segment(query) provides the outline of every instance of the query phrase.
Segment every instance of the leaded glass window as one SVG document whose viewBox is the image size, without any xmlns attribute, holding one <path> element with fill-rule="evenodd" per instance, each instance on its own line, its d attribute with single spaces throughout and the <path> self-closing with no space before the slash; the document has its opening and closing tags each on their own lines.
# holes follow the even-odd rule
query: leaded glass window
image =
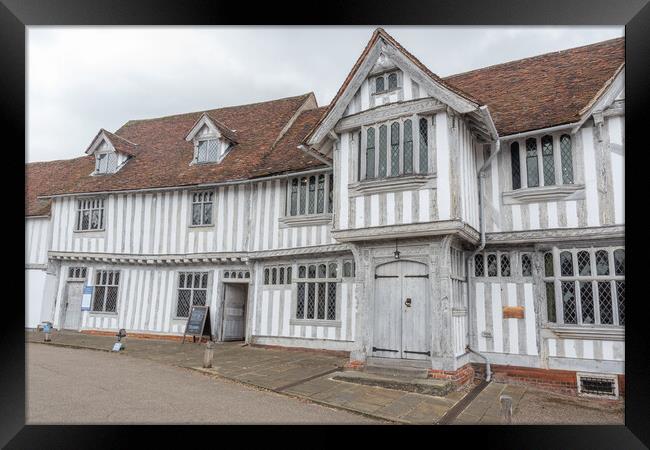
<svg viewBox="0 0 650 450">
<path fill-rule="evenodd" d="M 537 153 L 537 146 L 536 139 L 532 138 L 526 139 L 526 157 L 527 171 L 528 187 L 535 187 L 539 186 L 538 158 Z"/>
<path fill-rule="evenodd" d="M 483 277 L 484 275 L 484 255 L 479 253 L 475 255 L 474 260 L 474 268 L 475 276 L 478 277 Z"/>
<path fill-rule="evenodd" d="M 553 256 L 552 252 L 546 252 L 544 256 L 545 276 L 548 277 L 552 277 L 554 274 Z"/>
<path fill-rule="evenodd" d="M 212 225 L 213 207 L 213 201 L 214 191 L 204 191 L 200 192 L 192 192 L 192 225 L 197 226 Z"/>
<path fill-rule="evenodd" d="M 571 147 L 571 137 L 565 134 L 560 137 L 561 162 L 562 172 L 562 179 L 564 184 L 572 184 L 573 182 L 572 150 Z"/>
<path fill-rule="evenodd" d="M 591 268 L 590 253 L 587 251 L 579 251 L 577 254 L 578 268 L 578 272 L 580 276 L 591 276 Z"/>
<path fill-rule="evenodd" d="M 530 254 L 525 253 L 521 255 L 522 276 L 532 276 L 532 263 Z"/>
<path fill-rule="evenodd" d="M 389 90 L 396 89 L 398 86 L 398 82 L 397 73 L 394 72 L 388 75 L 388 88 Z"/>
<path fill-rule="evenodd" d="M 547 309 L 547 318 L 548 322 L 556 323 L 556 317 L 556 307 L 555 296 L 554 283 L 550 282 L 546 282 L 545 285 L 546 289 Z"/>
<path fill-rule="evenodd" d="M 188 317 L 192 306 L 205 306 L 207 300 L 208 278 L 208 272 L 179 272 L 176 312 L 176 317 L 183 318 Z"/>
<path fill-rule="evenodd" d="M 511 153 L 511 159 L 512 181 L 512 188 L 513 190 L 522 188 L 521 187 L 520 159 L 519 151 L 520 152 L 519 146 L 519 142 L 513 142 L 510 147 Z"/>
<path fill-rule="evenodd" d="M 210 162 L 216 162 L 218 159 L 218 141 L 215 139 L 210 139 L 208 140 L 203 140 L 198 142 L 197 151 L 197 162 L 201 163 Z"/>
<path fill-rule="evenodd" d="M 339 280 L 337 277 L 338 267 L 338 263 L 333 262 L 298 266 L 298 277 L 294 280 L 297 285 L 296 296 L 296 319 L 305 320 L 336 320 L 337 304 L 337 284 Z"/>
<path fill-rule="evenodd" d="M 487 273 L 488 277 L 496 277 L 498 272 L 497 262 L 497 258 L 496 254 L 488 254 L 487 257 Z"/>
<path fill-rule="evenodd" d="M 405 174 L 409 174 L 413 173 L 413 134 L 412 123 L 410 119 L 404 121 L 403 144 L 403 171 Z"/>
<path fill-rule="evenodd" d="M 387 173 L 387 126 L 382 124 L 379 128 L 379 158 L 378 177 L 385 177 Z"/>
<path fill-rule="evenodd" d="M 391 176 L 395 176 L 399 175 L 399 152 L 400 126 L 398 122 L 393 122 L 391 125 Z"/>
<path fill-rule="evenodd" d="M 597 275 L 609 275 L 609 253 L 605 250 L 600 250 L 595 253 Z"/>
<path fill-rule="evenodd" d="M 380 76 L 375 79 L 375 92 L 382 92 L 385 90 L 384 85 L 384 77 L 382 76 Z"/>
<path fill-rule="evenodd" d="M 575 292 L 575 282 L 571 281 L 561 281 L 561 289 L 563 305 L 563 309 L 564 315 L 563 320 L 565 324 L 577 324 L 577 314 Z"/>
<path fill-rule="evenodd" d="M 560 253 L 560 268 L 561 276 L 573 276 L 573 268 L 572 253 L 567 251 L 563 251 L 565 252 Z"/>
<path fill-rule="evenodd" d="M 614 257 L 614 261 L 615 275 L 625 275 L 625 251 L 622 249 L 618 249 L 613 252 Z"/>
<path fill-rule="evenodd" d="M 511 270 L 510 259 L 509 255 L 505 254 L 501 254 L 500 257 L 500 262 L 501 276 L 503 277 L 507 277 L 511 276 Z"/>
<path fill-rule="evenodd" d="M 77 206 L 75 228 L 76 231 L 104 230 L 104 198 L 99 197 L 91 198 L 86 198 L 77 199 Z"/>
<path fill-rule="evenodd" d="M 366 178 L 374 178 L 375 174 L 375 129 L 371 127 L 367 131 L 366 159 Z M 382 81 L 383 84 L 383 78 Z"/>
<path fill-rule="evenodd" d="M 555 185 L 555 169 L 554 165 L 553 144 L 553 140 L 552 136 L 546 135 L 541 138 L 542 148 L 543 169 L 544 179 L 544 185 Z"/>
<path fill-rule="evenodd" d="M 298 177 L 290 179 L 287 184 L 288 193 L 286 211 L 287 215 L 292 216 L 310 214 L 321 214 L 332 211 L 332 193 L 333 189 L 332 174 L 322 173 L 308 177 Z"/>
<path fill-rule="evenodd" d="M 555 276 L 550 272 L 545 272 L 546 293 L 549 311 L 549 321 L 551 321 L 551 301 L 559 294 L 562 298 L 562 317 L 557 317 L 559 323 L 581 325 L 625 326 L 625 290 L 624 267 L 618 268 L 617 258 L 624 259 L 624 249 L 597 249 L 594 253 L 587 249 L 563 250 L 560 254 L 560 274 Z M 614 270 L 610 269 L 610 252 L 612 258 Z M 577 263 L 576 270 L 572 267 Z"/>
<path fill-rule="evenodd" d="M 93 298 L 91 310 L 94 312 L 104 312 L 115 313 L 117 310 L 117 306 L 119 283 L 120 275 L 119 271 L 109 270 L 97 270 L 95 273 L 95 285 L 93 291 Z"/>
<path fill-rule="evenodd" d="M 428 122 L 426 118 L 421 118 L 419 121 L 419 173 L 428 173 Z"/>
</svg>

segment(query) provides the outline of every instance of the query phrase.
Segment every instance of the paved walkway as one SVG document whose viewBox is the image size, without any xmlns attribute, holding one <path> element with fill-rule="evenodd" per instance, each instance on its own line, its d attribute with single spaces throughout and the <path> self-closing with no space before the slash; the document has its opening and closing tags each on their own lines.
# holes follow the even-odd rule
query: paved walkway
<svg viewBox="0 0 650 450">
<path fill-rule="evenodd" d="M 101 352 L 35 344 L 26 344 L 26 421 L 28 425 L 43 424 L 169 424 L 379 424 L 383 422 L 346 411 L 295 399 L 276 393 L 247 386 L 226 380 L 214 380 L 195 372 L 154 361 Z"/>
<path fill-rule="evenodd" d="M 213 369 L 202 369 L 205 345 L 159 340 L 128 338 L 124 340 L 126 348 L 119 356 L 130 356 L 195 370 L 209 376 L 221 377 L 310 401 L 398 423 L 433 424 L 464 396 L 468 390 L 453 392 L 444 397 L 438 397 L 346 382 L 331 379 L 334 373 L 341 370 L 348 358 L 319 352 L 243 346 L 239 343 L 219 343 L 214 346 Z M 111 336 L 101 336 L 62 331 L 52 333 L 52 341 L 49 345 L 109 351 L 116 339 Z M 39 332 L 27 332 L 27 341 L 43 343 L 43 334 Z"/>
<path fill-rule="evenodd" d="M 433 424 L 442 419 L 444 423 L 463 424 L 502 424 L 499 396 L 505 393 L 513 398 L 513 424 L 623 424 L 623 402 L 594 400 L 555 394 L 529 387 L 490 382 L 465 409 L 460 403 L 455 409 L 461 411 L 456 418 L 453 408 L 474 386 L 468 385 L 460 391 L 451 392 L 445 398 L 335 380 L 331 378 L 347 363 L 347 358 L 319 352 L 244 346 L 240 343 L 215 343 L 213 369 L 202 369 L 205 345 L 161 340 L 127 338 L 125 350 L 118 357 L 129 356 L 194 370 L 209 376 L 227 379 L 283 394 L 397 423 Z M 115 341 L 115 337 L 90 335 L 72 332 L 53 332 L 51 345 L 109 351 Z M 27 341 L 43 343 L 43 332 L 26 332 Z"/>
</svg>

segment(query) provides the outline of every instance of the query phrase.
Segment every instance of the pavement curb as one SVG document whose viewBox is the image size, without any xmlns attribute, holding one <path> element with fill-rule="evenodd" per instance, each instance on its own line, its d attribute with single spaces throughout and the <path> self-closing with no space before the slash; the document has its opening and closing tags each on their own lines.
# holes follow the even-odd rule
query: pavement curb
<svg viewBox="0 0 650 450">
<path fill-rule="evenodd" d="M 106 349 L 94 347 L 84 346 L 73 344 L 69 344 L 53 342 L 28 341 L 27 341 L 26 340 L 26 344 L 31 343 L 45 345 L 61 347 L 77 349 L 91 350 L 111 353 L 126 354 L 126 353 L 122 351 L 118 352 L 114 352 L 110 349 Z"/>
</svg>

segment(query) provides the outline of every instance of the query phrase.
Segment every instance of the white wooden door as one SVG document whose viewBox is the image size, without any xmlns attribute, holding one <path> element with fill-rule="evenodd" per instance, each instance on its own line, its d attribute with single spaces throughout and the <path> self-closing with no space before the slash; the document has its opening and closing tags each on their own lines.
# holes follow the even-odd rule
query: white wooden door
<svg viewBox="0 0 650 450">
<path fill-rule="evenodd" d="M 81 318 L 81 305 L 83 290 L 83 282 L 68 282 L 67 285 L 65 301 L 65 315 L 63 323 L 64 323 L 63 328 L 73 330 L 79 330 Z"/>
<path fill-rule="evenodd" d="M 245 340 L 245 317 L 246 301 L 248 289 L 248 284 L 225 283 L 225 292 L 223 322 L 223 339 L 224 341 Z"/>
<path fill-rule="evenodd" d="M 426 265 L 412 261 L 397 261 L 376 267 L 375 279 L 374 320 L 372 355 L 378 357 L 413 359 L 427 359 L 430 355 L 430 332 L 429 328 L 430 304 L 428 269 Z"/>
</svg>

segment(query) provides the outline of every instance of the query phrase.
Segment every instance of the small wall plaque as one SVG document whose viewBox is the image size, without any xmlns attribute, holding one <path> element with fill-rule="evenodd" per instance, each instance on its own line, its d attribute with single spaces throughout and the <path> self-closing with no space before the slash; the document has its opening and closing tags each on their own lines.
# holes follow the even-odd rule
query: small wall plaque
<svg viewBox="0 0 650 450">
<path fill-rule="evenodd" d="M 510 306 L 506 307 L 503 307 L 503 318 L 508 318 L 523 319 L 524 317 L 524 307 L 522 306 Z"/>
</svg>

